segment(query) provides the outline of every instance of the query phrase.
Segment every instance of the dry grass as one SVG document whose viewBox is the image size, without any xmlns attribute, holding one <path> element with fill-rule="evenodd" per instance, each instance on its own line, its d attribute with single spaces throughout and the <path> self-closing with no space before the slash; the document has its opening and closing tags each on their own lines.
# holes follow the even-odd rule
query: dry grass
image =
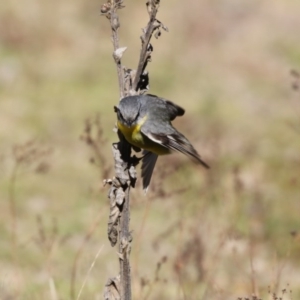
<svg viewBox="0 0 300 300">
<path fill-rule="evenodd" d="M 299 240 L 300 96 L 289 70 L 300 70 L 299 14 L 300 4 L 293 0 L 263 1 L 186 1 L 176 3 L 163 1 L 159 16 L 170 31 L 154 43 L 153 61 L 150 66 L 151 92 L 170 99 L 186 108 L 186 116 L 176 121 L 176 126 L 190 138 L 204 158 L 210 162 L 212 169 L 208 172 L 198 168 L 179 155 L 159 160 L 148 198 L 141 197 L 140 185 L 133 193 L 132 208 L 133 250 L 133 297 L 140 299 L 250 299 L 254 295 L 264 300 L 273 299 L 273 293 L 285 300 L 300 298 Z M 0 219 L 0 299 L 68 299 L 71 288 L 72 267 L 76 264 L 75 292 L 79 290 L 100 246 L 102 250 L 84 286 L 80 299 L 101 299 L 106 279 L 117 275 L 117 259 L 107 240 L 105 217 L 95 229 L 100 214 L 107 215 L 108 203 L 102 181 L 111 165 L 103 165 L 103 157 L 111 160 L 110 143 L 117 138 L 112 130 L 116 118 L 112 109 L 118 98 L 117 79 L 112 59 L 108 25 L 99 15 L 99 3 L 83 1 L 48 1 L 41 3 L 31 0 L 22 3 L 12 0 L 3 4 L 0 14 Z M 126 66 L 136 66 L 140 29 L 144 26 L 146 13 L 140 1 L 127 1 L 127 8 L 121 12 L 122 30 L 121 46 L 129 46 L 124 58 Z M 101 153 L 94 168 L 89 162 L 90 150 L 79 138 L 84 128 L 84 120 L 101 115 Z M 16 168 L 16 157 L 12 150 L 34 140 L 37 144 L 33 160 Z M 39 156 L 45 149 L 51 149 L 51 155 Z"/>
</svg>

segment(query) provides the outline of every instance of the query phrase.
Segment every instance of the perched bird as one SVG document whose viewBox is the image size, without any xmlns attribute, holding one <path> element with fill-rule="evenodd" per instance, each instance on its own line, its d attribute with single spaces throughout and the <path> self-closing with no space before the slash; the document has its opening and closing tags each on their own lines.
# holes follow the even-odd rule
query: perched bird
<svg viewBox="0 0 300 300">
<path fill-rule="evenodd" d="M 171 123 L 177 116 L 181 116 L 185 113 L 184 109 L 170 101 L 164 99 L 150 94 L 140 95 L 124 97 L 115 108 L 117 115 L 117 125 L 118 129 L 135 150 L 143 149 L 142 166 L 142 171 L 143 189 L 147 191 L 158 156 L 172 153 L 172 151 L 178 151 L 188 156 L 194 161 L 203 165 L 204 167 L 209 168 L 209 166 L 202 160 L 197 152 L 185 136 L 176 130 Z"/>
</svg>

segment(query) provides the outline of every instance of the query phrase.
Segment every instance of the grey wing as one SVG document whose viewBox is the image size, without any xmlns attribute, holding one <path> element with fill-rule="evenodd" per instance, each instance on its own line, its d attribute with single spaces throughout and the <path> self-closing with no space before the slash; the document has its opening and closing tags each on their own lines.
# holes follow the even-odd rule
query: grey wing
<svg viewBox="0 0 300 300">
<path fill-rule="evenodd" d="M 167 108 L 169 112 L 169 116 L 171 121 L 175 119 L 178 116 L 183 116 L 185 112 L 185 110 L 183 108 L 168 100 L 165 100 L 166 104 L 167 104 Z"/>
<path fill-rule="evenodd" d="M 143 101 L 154 101 L 157 109 L 161 108 L 162 109 L 165 111 L 167 110 L 169 119 L 170 121 L 174 120 L 177 116 L 183 116 L 185 112 L 185 110 L 181 107 L 173 102 L 163 98 L 150 94 L 146 94 L 148 95 L 144 95 Z M 147 103 L 149 106 L 149 102 Z"/>
<path fill-rule="evenodd" d="M 148 132 L 142 129 L 142 131 L 148 138 L 157 143 L 158 143 L 172 151 L 177 151 L 183 153 L 194 161 L 201 164 L 206 168 L 210 167 L 203 161 L 198 153 L 192 145 L 185 136 L 180 133 L 174 128 L 170 125 L 165 127 L 163 131 L 154 130 L 156 132 Z M 164 132 L 163 134 L 160 132 Z"/>
<path fill-rule="evenodd" d="M 143 154 L 142 165 L 141 170 L 142 168 L 142 174 L 143 188 L 145 192 L 146 193 L 148 189 L 151 179 L 153 172 L 158 156 L 155 154 L 146 150 L 143 150 Z"/>
</svg>

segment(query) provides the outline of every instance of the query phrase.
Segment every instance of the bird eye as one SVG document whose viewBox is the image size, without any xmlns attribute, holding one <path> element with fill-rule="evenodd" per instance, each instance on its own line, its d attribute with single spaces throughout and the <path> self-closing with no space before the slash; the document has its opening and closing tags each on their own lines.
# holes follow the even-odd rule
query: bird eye
<svg viewBox="0 0 300 300">
<path fill-rule="evenodd" d="M 124 118 L 120 110 L 119 111 L 118 109 L 117 114 L 119 118 L 120 119 L 124 120 Z"/>
<path fill-rule="evenodd" d="M 137 113 L 134 119 L 134 121 L 137 121 L 139 114 L 140 113 Z"/>
<path fill-rule="evenodd" d="M 117 106 L 114 106 L 114 112 L 117 113 L 119 119 L 124 119 L 122 114 L 120 110 Z"/>
</svg>

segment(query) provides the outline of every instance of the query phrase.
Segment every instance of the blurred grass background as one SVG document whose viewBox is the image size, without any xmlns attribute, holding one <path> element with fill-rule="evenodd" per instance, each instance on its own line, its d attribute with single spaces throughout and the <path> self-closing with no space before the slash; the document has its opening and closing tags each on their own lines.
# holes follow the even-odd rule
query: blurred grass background
<svg viewBox="0 0 300 300">
<path fill-rule="evenodd" d="M 280 294 L 282 289 L 292 290 L 294 300 L 300 298 L 300 237 L 299 233 L 300 141 L 299 134 L 300 94 L 291 88 L 294 79 L 290 75 L 290 69 L 300 70 L 300 2 L 295 0 L 232 0 L 162 1 L 158 17 L 170 30 L 154 42 L 153 62 L 149 65 L 151 93 L 163 96 L 186 108 L 186 115 L 174 123 L 189 138 L 212 169 L 206 171 L 190 163 L 178 154 L 159 160 L 148 197 L 143 197 L 140 185 L 133 191 L 131 219 L 134 239 L 132 253 L 133 299 L 235 299 L 255 293 L 263 299 L 270 299 L 269 289 Z M 0 233 L 0 299 L 70 299 L 71 288 L 77 296 L 87 271 L 101 247 L 101 252 L 79 299 L 102 299 L 103 288 L 108 278 L 118 275 L 117 250 L 111 248 L 106 237 L 108 214 L 107 188 L 102 188 L 103 172 L 89 163 L 92 152 L 79 138 L 84 129 L 84 121 L 99 113 L 103 134 L 102 154 L 107 158 L 106 167 L 112 165 L 110 144 L 117 139 L 112 130 L 115 120 L 113 107 L 118 101 L 117 78 L 112 58 L 109 23 L 99 13 L 101 2 L 79 0 L 27 0 L 23 2 L 12 0 L 1 3 L 0 14 Z M 121 46 L 128 46 L 123 62 L 128 67 L 135 68 L 138 60 L 141 28 L 148 22 L 144 1 L 125 1 L 126 8 L 120 11 L 121 25 Z M 72 270 L 76 270 L 76 278 L 71 285 Z"/>
</svg>

